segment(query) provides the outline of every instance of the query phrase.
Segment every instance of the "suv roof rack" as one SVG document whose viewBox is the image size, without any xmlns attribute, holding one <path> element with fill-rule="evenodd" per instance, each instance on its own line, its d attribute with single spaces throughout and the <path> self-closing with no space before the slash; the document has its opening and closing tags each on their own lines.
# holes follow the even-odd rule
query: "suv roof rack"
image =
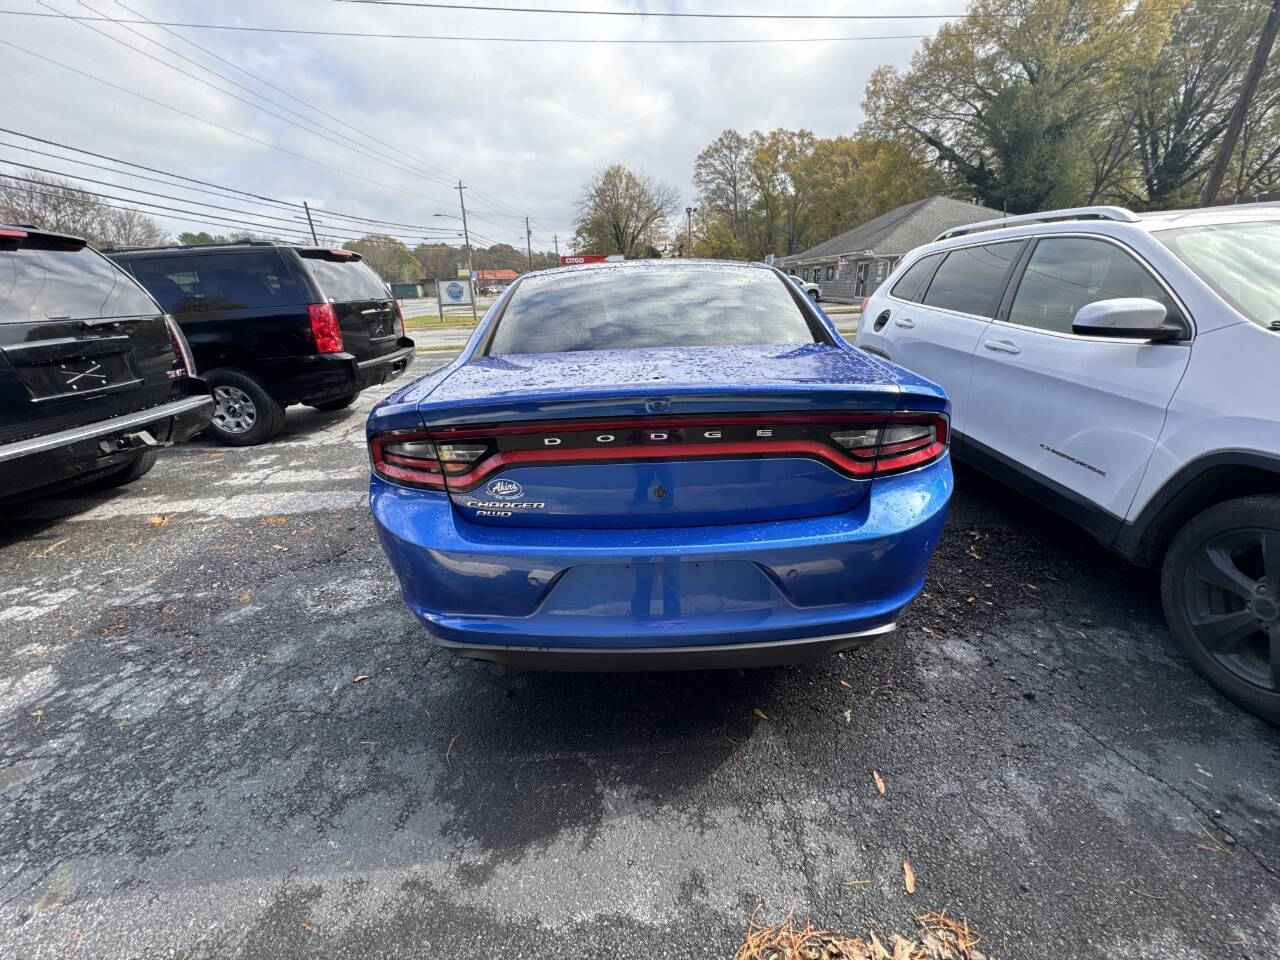
<svg viewBox="0 0 1280 960">
<path fill-rule="evenodd" d="M 934 242 L 968 234 L 1011 226 L 1033 223 L 1044 223 L 1075 220 L 1106 220 L 1130 223 L 1138 222 L 1141 218 L 1126 208 L 1102 205 L 1071 208 L 981 221 L 952 228 L 938 235 Z"/>
</svg>

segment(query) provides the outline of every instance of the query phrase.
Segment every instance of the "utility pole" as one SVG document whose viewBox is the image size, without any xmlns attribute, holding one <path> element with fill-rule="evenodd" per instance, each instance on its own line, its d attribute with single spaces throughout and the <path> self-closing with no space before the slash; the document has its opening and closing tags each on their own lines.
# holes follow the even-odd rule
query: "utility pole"
<svg viewBox="0 0 1280 960">
<path fill-rule="evenodd" d="M 463 194 L 464 187 L 460 179 L 457 188 L 459 193 L 461 214 L 464 233 L 464 242 L 467 252 L 468 278 L 471 295 L 470 297 L 473 315 L 473 319 L 478 323 L 478 316 L 476 306 L 476 292 L 474 288 L 474 271 L 471 246 L 469 238 Z"/>
<path fill-rule="evenodd" d="M 691 237 L 691 216 L 695 209 L 690 206 L 685 209 L 687 219 L 686 226 L 686 237 L 685 258 L 691 257 L 692 248 Z"/>
<path fill-rule="evenodd" d="M 1236 146 L 1238 138 L 1280 27 L 1280 0 L 1272 0 L 1271 10 L 1263 26 L 1260 38 L 1238 99 L 1231 116 L 1200 199 L 1201 206 L 1212 206 L 1225 177 L 1226 170 Z"/>
<path fill-rule="evenodd" d="M 553 243 L 556 257 L 559 258 L 558 245 L 558 234 L 553 234 Z"/>
<path fill-rule="evenodd" d="M 308 203 L 304 199 L 304 209 L 314 244 L 318 246 L 318 242 Z"/>
<path fill-rule="evenodd" d="M 527 255 L 528 268 L 531 272 L 533 266 L 531 248 L 531 232 L 529 224 L 529 219 L 526 215 L 525 219 L 526 227 Z"/>
</svg>

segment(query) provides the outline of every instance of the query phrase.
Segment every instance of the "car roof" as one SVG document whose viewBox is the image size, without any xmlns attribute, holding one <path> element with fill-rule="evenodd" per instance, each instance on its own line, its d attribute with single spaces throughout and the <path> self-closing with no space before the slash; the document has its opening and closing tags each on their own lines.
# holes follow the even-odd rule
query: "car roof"
<svg viewBox="0 0 1280 960">
<path fill-rule="evenodd" d="M 776 271 L 774 267 L 759 263 L 696 258 L 663 258 L 659 259 L 634 259 L 555 267 L 523 274 L 521 279 L 567 275 L 580 275 L 584 273 L 616 271 L 636 272 L 646 270 L 689 270 Z"/>
<path fill-rule="evenodd" d="M 1121 234 L 1128 229 L 1151 232 L 1185 226 L 1280 219 L 1280 202 L 1262 202 L 1213 207 L 1136 213 L 1121 207 L 1105 206 L 1062 209 L 1027 215 L 997 218 L 963 225 L 946 231 L 926 247 L 944 249 L 969 243 L 1021 238 L 1029 235 L 1050 232 L 1095 232 L 1101 234 Z"/>
</svg>

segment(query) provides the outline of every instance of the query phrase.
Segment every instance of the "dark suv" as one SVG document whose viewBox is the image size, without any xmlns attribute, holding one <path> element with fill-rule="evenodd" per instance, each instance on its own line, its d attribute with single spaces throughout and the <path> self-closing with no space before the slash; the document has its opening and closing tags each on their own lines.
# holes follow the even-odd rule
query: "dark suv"
<svg viewBox="0 0 1280 960">
<path fill-rule="evenodd" d="M 414 342 L 406 337 L 399 306 L 385 283 L 354 252 L 251 241 L 194 247 L 161 247 L 107 251 L 110 257 L 131 272 L 176 319 L 190 342 L 199 369 L 212 388 L 216 404 L 209 436 L 236 446 L 263 443 L 282 429 L 287 405 L 298 403 L 333 411 L 350 405 L 362 390 L 400 376 L 413 357 Z"/>
<path fill-rule="evenodd" d="M 213 405 L 207 384 L 195 378 L 190 353 L 179 329 L 133 279 L 78 238 L 22 227 L 0 226 L 0 500 L 90 481 L 113 485 L 137 479 L 153 467 L 157 448 L 192 436 L 209 424 Z"/>
</svg>

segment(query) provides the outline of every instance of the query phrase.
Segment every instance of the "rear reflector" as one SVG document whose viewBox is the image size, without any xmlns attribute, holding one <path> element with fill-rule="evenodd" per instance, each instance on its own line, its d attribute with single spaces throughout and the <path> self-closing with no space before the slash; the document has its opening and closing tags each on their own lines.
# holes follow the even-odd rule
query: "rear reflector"
<svg viewBox="0 0 1280 960">
<path fill-rule="evenodd" d="M 411 485 L 462 492 L 474 488 L 505 468 L 516 467 L 684 459 L 724 459 L 748 457 L 800 457 L 817 460 L 854 479 L 866 479 L 916 469 L 943 457 L 949 444 L 947 415 L 938 413 L 765 415 L 547 422 L 509 426 L 452 428 L 380 434 L 370 438 L 370 455 L 374 471 L 384 478 Z"/>
<path fill-rule="evenodd" d="M 402 309 L 398 299 L 393 299 L 393 303 L 398 327 L 398 336 L 402 338 L 406 336 L 405 327 L 405 323 Z"/>
<path fill-rule="evenodd" d="M 863 297 L 860 302 L 860 306 L 859 308 L 860 312 L 865 311 L 870 297 Z"/>
<path fill-rule="evenodd" d="M 344 348 L 342 333 L 333 304 L 309 304 L 308 311 L 317 353 L 341 353 Z"/>
</svg>

